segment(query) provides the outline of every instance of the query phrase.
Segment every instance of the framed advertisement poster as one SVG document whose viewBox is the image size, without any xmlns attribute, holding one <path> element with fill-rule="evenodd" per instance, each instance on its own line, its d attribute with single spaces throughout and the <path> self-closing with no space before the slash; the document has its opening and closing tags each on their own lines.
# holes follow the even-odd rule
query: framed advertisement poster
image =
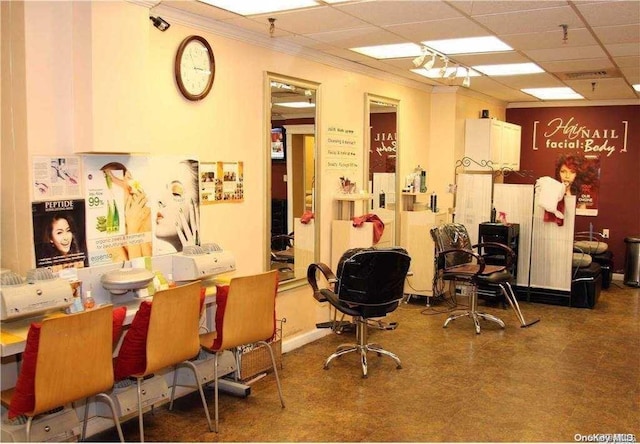
<svg viewBox="0 0 640 444">
<path fill-rule="evenodd" d="M 89 265 L 86 245 L 85 226 L 85 201 L 80 199 L 72 200 L 57 200 L 32 203 L 32 210 L 34 241 L 36 261 L 36 268 L 48 267 L 55 272 L 65 268 L 83 268 Z"/>
<path fill-rule="evenodd" d="M 206 205 L 224 202 L 242 202 L 244 199 L 243 174 L 243 162 L 200 162 L 200 186 L 201 204 Z"/>
</svg>

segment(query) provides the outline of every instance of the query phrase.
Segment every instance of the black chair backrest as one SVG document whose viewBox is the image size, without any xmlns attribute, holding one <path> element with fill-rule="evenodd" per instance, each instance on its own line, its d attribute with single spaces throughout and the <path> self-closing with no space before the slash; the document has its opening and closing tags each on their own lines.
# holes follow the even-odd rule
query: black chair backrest
<svg viewBox="0 0 640 444">
<path fill-rule="evenodd" d="M 431 235 L 436 247 L 437 252 L 440 252 L 451 249 L 457 249 L 472 250 L 472 245 L 466 227 L 461 224 L 452 223 L 441 225 L 431 230 Z M 465 264 L 471 262 L 473 258 L 471 255 L 463 253 L 450 253 L 445 255 L 445 264 L 442 263 L 442 257 L 439 257 L 438 268 L 448 267 Z"/>
<path fill-rule="evenodd" d="M 336 276 L 339 280 L 336 284 L 336 293 L 341 301 L 365 306 L 378 307 L 384 307 L 393 309 L 396 307 L 388 307 L 390 302 L 397 302 L 403 298 L 404 283 L 410 264 L 411 259 L 406 250 L 401 248 L 378 249 L 372 248 L 357 248 L 348 250 L 344 253 L 338 264 Z"/>
</svg>

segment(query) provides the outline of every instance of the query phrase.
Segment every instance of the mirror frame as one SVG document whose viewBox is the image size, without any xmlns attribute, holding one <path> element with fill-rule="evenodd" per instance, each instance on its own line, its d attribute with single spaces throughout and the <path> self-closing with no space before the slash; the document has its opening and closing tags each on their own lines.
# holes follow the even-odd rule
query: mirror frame
<svg viewBox="0 0 640 444">
<path fill-rule="evenodd" d="M 321 88 L 319 83 L 266 71 L 264 77 L 264 130 L 264 142 L 263 152 L 265 156 L 264 166 L 265 170 L 265 188 L 264 209 L 266 217 L 265 229 L 263 235 L 265 249 L 263 253 L 264 259 L 264 270 L 270 270 L 271 264 L 271 251 L 269 246 L 271 237 L 271 188 L 272 184 L 271 163 L 271 124 L 272 120 L 271 105 L 271 82 L 275 81 L 294 85 L 302 88 L 315 90 L 316 101 L 314 123 L 315 128 L 314 169 L 313 205 L 314 215 L 314 262 L 319 261 L 319 250 L 320 216 L 318 211 L 319 205 L 318 199 L 320 187 L 320 176 L 318 168 L 320 148 L 321 144 L 319 135 L 320 121 Z M 302 277 L 279 282 L 279 290 L 294 288 L 307 285 L 306 275 Z"/>
<path fill-rule="evenodd" d="M 400 161 L 401 157 L 399 124 L 400 110 L 400 102 L 399 100 L 370 93 L 365 93 L 364 99 L 365 103 L 364 110 L 365 110 L 364 135 L 365 139 L 364 168 L 364 183 L 369 184 L 369 170 L 370 166 L 371 132 L 370 119 L 372 102 L 378 102 L 390 106 L 395 107 L 396 111 L 396 169 L 395 190 L 396 200 L 394 214 L 395 224 L 395 245 L 400 245 L 400 222 L 402 203 L 400 172 Z M 370 200 L 367 206 L 370 207 Z"/>
</svg>

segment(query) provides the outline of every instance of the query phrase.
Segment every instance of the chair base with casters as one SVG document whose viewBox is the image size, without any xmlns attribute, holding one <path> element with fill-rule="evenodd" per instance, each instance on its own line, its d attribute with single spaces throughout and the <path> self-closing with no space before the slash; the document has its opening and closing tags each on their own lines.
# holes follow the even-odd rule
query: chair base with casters
<svg viewBox="0 0 640 444">
<path fill-rule="evenodd" d="M 368 328 L 374 328 L 380 330 L 394 330 L 397 326 L 396 322 L 386 323 L 379 319 L 397 308 L 403 298 L 404 281 L 407 275 L 411 259 L 404 249 L 395 247 L 386 249 L 366 248 L 359 248 L 348 250 L 344 253 L 338 264 L 338 278 L 325 263 L 311 263 L 307 270 L 307 279 L 313 290 L 313 297 L 320 302 L 327 302 L 344 316 L 352 316 L 356 331 L 356 343 L 342 344 L 323 362 L 326 370 L 333 360 L 343 355 L 351 353 L 359 353 L 363 379 L 368 376 L 367 352 L 375 352 L 380 356 L 385 355 L 394 360 L 398 369 L 402 368 L 401 362 L 397 355 L 384 349 L 380 345 L 368 342 Z M 322 274 L 327 283 L 334 288 L 319 288 L 318 272 Z"/>
<path fill-rule="evenodd" d="M 469 298 L 469 309 L 461 313 L 455 313 L 450 315 L 445 321 L 442 328 L 446 328 L 450 322 L 462 317 L 468 317 L 472 319 L 474 323 L 476 334 L 480 334 L 481 330 L 479 319 L 484 319 L 496 323 L 503 329 L 505 326 L 504 322 L 500 319 L 490 314 L 478 311 L 477 302 L 477 289 L 475 285 L 469 284 L 472 288 L 472 292 Z"/>
<path fill-rule="evenodd" d="M 376 352 L 379 356 L 384 355 L 389 357 L 395 361 L 397 370 L 402 368 L 400 358 L 395 354 L 382 348 L 379 344 L 372 343 L 368 343 L 368 330 L 369 324 L 368 320 L 360 317 L 354 317 L 354 322 L 356 326 L 356 343 L 346 344 L 339 345 L 334 353 L 327 358 L 323 366 L 325 370 L 329 370 L 329 364 L 335 359 L 349 353 L 356 352 L 360 354 L 363 378 L 367 378 L 368 372 L 367 352 Z"/>
</svg>

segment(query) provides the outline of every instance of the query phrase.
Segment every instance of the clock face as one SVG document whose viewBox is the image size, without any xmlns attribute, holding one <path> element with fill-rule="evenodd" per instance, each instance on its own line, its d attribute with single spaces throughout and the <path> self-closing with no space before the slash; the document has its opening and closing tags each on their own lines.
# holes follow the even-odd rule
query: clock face
<svg viewBox="0 0 640 444">
<path fill-rule="evenodd" d="M 214 56 L 211 47 L 205 39 L 199 36 L 189 36 L 181 44 L 176 55 L 175 68 L 176 79 L 179 89 L 186 98 L 190 100 L 199 100 L 205 97 L 209 92 L 211 88 L 215 74 L 215 67 Z"/>
</svg>

